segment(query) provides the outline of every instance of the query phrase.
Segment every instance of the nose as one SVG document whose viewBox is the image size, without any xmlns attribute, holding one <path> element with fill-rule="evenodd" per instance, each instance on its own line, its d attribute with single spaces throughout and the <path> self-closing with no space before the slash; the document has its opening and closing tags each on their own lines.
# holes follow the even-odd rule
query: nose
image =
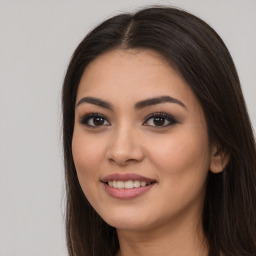
<svg viewBox="0 0 256 256">
<path fill-rule="evenodd" d="M 131 163 L 134 163 L 142 161 L 144 157 L 144 155 L 140 138 L 138 132 L 136 132 L 134 128 L 130 127 L 130 128 L 126 127 L 122 127 L 120 128 L 115 130 L 112 135 L 110 141 L 106 156 L 109 161 L 118 165 L 123 166 L 127 165 Z"/>
</svg>

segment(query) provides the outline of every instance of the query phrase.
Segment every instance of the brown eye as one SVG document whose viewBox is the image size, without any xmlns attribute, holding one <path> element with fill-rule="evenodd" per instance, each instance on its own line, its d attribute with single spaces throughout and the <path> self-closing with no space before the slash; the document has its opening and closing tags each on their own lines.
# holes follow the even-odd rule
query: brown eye
<svg viewBox="0 0 256 256">
<path fill-rule="evenodd" d="M 100 126 L 104 124 L 104 119 L 100 117 L 95 117 L 97 118 L 92 118 L 94 126 L 95 125 L 96 126 Z"/>
<path fill-rule="evenodd" d="M 102 126 L 107 126 L 111 124 L 109 122 L 103 115 L 95 113 L 91 113 L 83 117 L 80 121 L 80 123 L 89 127 L 96 128 Z"/>
<path fill-rule="evenodd" d="M 143 124 L 144 125 L 148 126 L 159 127 L 159 128 L 168 126 L 176 124 L 177 122 L 173 117 L 165 113 L 155 113 L 151 115 L 150 115 Z"/>
<path fill-rule="evenodd" d="M 164 118 L 160 117 L 157 117 L 153 118 L 153 121 L 154 125 L 159 126 L 160 126 L 164 125 L 166 120 Z"/>
</svg>

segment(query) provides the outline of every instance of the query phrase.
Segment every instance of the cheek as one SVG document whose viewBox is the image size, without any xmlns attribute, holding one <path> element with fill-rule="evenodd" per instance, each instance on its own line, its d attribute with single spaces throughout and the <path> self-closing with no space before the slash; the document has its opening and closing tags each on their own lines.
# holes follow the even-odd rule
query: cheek
<svg viewBox="0 0 256 256">
<path fill-rule="evenodd" d="M 181 186 L 184 184 L 194 182 L 200 182 L 205 179 L 209 167 L 210 161 L 210 154 L 207 134 L 188 131 L 187 132 L 183 130 L 183 131 L 175 133 L 175 135 L 170 135 L 169 138 L 164 138 L 153 143 L 154 147 L 151 146 L 151 153 L 150 151 L 151 160 L 156 167 L 159 171 L 160 178 L 163 182 L 167 183 L 171 182 L 173 186 Z"/>
<path fill-rule="evenodd" d="M 171 216 L 178 214 L 184 210 L 194 208 L 196 212 L 201 209 L 204 196 L 206 180 L 209 166 L 209 147 L 207 141 L 207 136 L 193 136 L 189 133 L 184 133 L 181 134 L 175 133 L 175 136 L 169 138 L 164 140 L 152 143 L 151 152 L 149 153 L 151 157 L 151 162 L 158 172 L 162 195 L 167 195 L 167 199 L 162 202 L 159 207 L 161 209 L 165 209 L 166 214 L 165 218 L 167 219 Z"/>
<path fill-rule="evenodd" d="M 73 158 L 79 182 L 86 196 L 90 196 L 90 191 L 94 191 L 95 189 L 93 186 L 98 183 L 99 179 L 99 173 L 101 160 L 104 155 L 102 149 L 102 143 L 100 143 L 100 140 L 94 140 L 89 136 L 85 136 L 84 132 L 75 129 L 74 132 L 72 142 L 72 150 Z"/>
<path fill-rule="evenodd" d="M 80 127 L 75 126 L 72 141 L 72 152 L 74 161 L 77 168 L 77 171 L 86 171 L 86 172 L 92 169 L 97 168 L 94 170 L 96 170 L 104 155 L 104 137 L 97 135 L 89 135 Z"/>
</svg>

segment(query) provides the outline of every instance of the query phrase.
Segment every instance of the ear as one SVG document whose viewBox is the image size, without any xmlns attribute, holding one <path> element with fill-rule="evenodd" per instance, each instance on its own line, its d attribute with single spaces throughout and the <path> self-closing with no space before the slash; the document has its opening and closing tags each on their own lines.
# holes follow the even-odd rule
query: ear
<svg viewBox="0 0 256 256">
<path fill-rule="evenodd" d="M 209 168 L 212 173 L 218 173 L 222 172 L 224 168 L 225 168 L 229 161 L 229 155 L 226 151 L 221 149 L 221 148 L 216 145 L 215 144 L 212 148 L 212 153 L 210 165 L 210 168 Z"/>
</svg>

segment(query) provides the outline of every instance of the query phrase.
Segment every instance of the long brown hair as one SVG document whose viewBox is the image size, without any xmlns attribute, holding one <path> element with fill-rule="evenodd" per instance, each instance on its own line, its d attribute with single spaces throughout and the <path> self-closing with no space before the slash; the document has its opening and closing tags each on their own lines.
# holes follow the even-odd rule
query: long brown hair
<svg viewBox="0 0 256 256">
<path fill-rule="evenodd" d="M 63 117 L 63 139 L 66 185 L 66 234 L 68 251 L 70 256 L 113 256 L 117 251 L 119 247 L 116 230 L 103 221 L 87 200 L 79 184 L 72 156 L 71 146 L 74 124 L 74 110 L 78 84 L 86 66 L 101 54 L 112 49 L 119 48 L 126 49 L 141 48 L 154 50 L 163 56 L 181 75 L 191 88 L 202 105 L 208 126 L 209 138 L 218 144 L 222 150 L 229 154 L 230 160 L 224 171 L 216 175 L 209 172 L 202 221 L 205 236 L 209 245 L 209 255 L 219 256 L 221 251 L 225 256 L 256 256 L 256 151 L 255 140 L 242 93 L 236 69 L 228 50 L 222 40 L 214 30 L 202 20 L 184 11 L 169 7 L 147 7 L 133 14 L 128 13 L 115 16 L 105 21 L 89 33 L 76 49 L 71 60 L 64 80 L 62 97 Z"/>
</svg>

